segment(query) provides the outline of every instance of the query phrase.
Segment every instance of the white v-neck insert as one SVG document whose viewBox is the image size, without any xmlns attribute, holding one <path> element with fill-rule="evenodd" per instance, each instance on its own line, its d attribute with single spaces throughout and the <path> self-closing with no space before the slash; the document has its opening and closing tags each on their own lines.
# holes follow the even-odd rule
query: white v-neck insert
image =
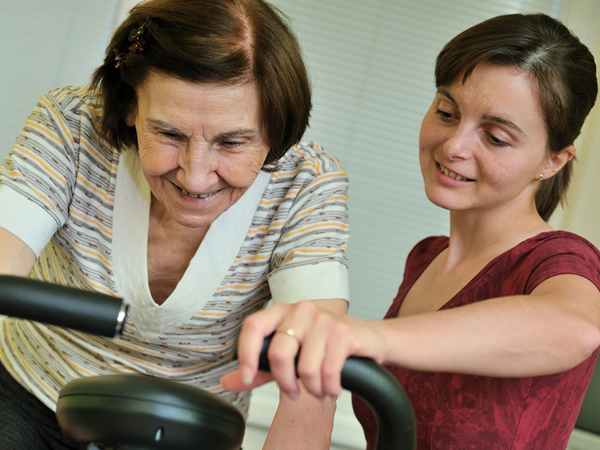
<svg viewBox="0 0 600 450">
<path fill-rule="evenodd" d="M 212 297 L 226 275 L 242 245 L 264 191 L 270 179 L 270 174 L 261 171 L 252 185 L 236 203 L 213 222 L 183 276 L 172 293 L 163 304 L 157 305 L 152 298 L 148 281 L 147 250 L 151 191 L 143 175 L 137 151 L 125 151 L 120 156 L 115 196 L 113 224 L 113 262 L 115 282 L 118 294 L 129 306 L 129 319 L 134 323 L 141 338 L 148 340 L 157 339 L 160 334 L 170 331 L 187 321 L 203 308 Z"/>
</svg>

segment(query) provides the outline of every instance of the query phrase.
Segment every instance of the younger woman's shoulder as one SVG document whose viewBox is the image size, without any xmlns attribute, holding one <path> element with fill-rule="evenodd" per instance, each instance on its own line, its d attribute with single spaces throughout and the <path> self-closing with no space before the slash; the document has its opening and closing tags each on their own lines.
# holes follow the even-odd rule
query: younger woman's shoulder
<svg viewBox="0 0 600 450">
<path fill-rule="evenodd" d="M 557 231 L 544 232 L 525 241 L 515 248 L 520 253 L 531 253 L 543 255 L 547 257 L 563 254 L 573 254 L 586 255 L 600 262 L 600 252 L 595 245 L 588 240 L 581 236 L 571 232 L 559 230 Z"/>
<path fill-rule="evenodd" d="M 449 240 L 448 236 L 430 236 L 419 241 L 408 254 L 405 267 L 405 277 L 411 270 L 421 271 L 431 263 L 436 256 L 448 246 Z"/>
<path fill-rule="evenodd" d="M 431 236 L 421 240 L 414 246 L 409 255 L 429 254 L 433 253 L 437 254 L 447 247 L 450 239 L 446 236 Z"/>
<path fill-rule="evenodd" d="M 539 283 L 553 276 L 564 274 L 579 275 L 591 281 L 600 289 L 600 251 L 588 240 L 574 233 L 563 231 L 553 231 L 540 234 L 521 243 L 509 252 L 507 263 L 510 272 L 519 275 L 527 285 L 527 293 L 531 292 Z"/>
</svg>

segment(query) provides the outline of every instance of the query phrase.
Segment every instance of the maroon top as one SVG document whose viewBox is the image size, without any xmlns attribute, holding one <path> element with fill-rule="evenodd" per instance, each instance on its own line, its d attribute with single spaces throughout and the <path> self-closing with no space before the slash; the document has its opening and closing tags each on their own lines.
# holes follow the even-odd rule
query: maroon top
<svg viewBox="0 0 600 450">
<path fill-rule="evenodd" d="M 565 448 L 574 425 L 598 355 L 597 349 L 591 357 L 569 371 L 553 375 L 524 378 L 497 378 L 449 373 L 418 372 L 395 367 L 387 367 L 404 387 L 413 405 L 417 421 L 418 449 L 551 449 Z M 585 239 L 568 232 L 556 231 L 540 234 L 523 242 L 493 260 L 440 309 L 447 309 L 491 298 L 514 295 L 529 294 L 544 280 L 560 274 L 577 274 L 591 281 L 600 289 L 600 252 Z M 397 317 L 400 306 L 406 294 L 433 259 L 448 245 L 448 237 L 430 237 L 417 244 L 407 258 L 403 283 L 385 318 Z M 367 405 L 355 397 L 353 403 L 355 412 L 364 429 L 369 449 L 374 449 L 377 432 L 376 418 Z"/>
</svg>

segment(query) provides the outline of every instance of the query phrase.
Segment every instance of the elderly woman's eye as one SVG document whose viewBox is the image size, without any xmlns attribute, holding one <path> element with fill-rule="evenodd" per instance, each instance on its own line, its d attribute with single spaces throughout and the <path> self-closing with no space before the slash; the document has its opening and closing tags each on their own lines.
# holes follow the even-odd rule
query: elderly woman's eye
<svg viewBox="0 0 600 450">
<path fill-rule="evenodd" d="M 221 144 L 224 146 L 228 148 L 233 148 L 237 147 L 241 145 L 241 142 L 237 141 L 225 141 Z"/>
<path fill-rule="evenodd" d="M 166 132 L 162 132 L 161 134 L 169 139 L 175 140 L 179 139 L 180 136 L 174 133 Z"/>
</svg>

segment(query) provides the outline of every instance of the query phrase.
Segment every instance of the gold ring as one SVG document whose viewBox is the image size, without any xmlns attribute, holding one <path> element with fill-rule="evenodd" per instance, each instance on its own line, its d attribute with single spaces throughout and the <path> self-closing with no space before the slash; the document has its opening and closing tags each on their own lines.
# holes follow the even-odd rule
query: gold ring
<svg viewBox="0 0 600 450">
<path fill-rule="evenodd" d="M 284 333 L 289 336 L 295 339 L 299 342 L 299 340 L 294 330 L 290 328 L 282 327 L 278 327 L 276 330 L 276 332 Z"/>
</svg>

